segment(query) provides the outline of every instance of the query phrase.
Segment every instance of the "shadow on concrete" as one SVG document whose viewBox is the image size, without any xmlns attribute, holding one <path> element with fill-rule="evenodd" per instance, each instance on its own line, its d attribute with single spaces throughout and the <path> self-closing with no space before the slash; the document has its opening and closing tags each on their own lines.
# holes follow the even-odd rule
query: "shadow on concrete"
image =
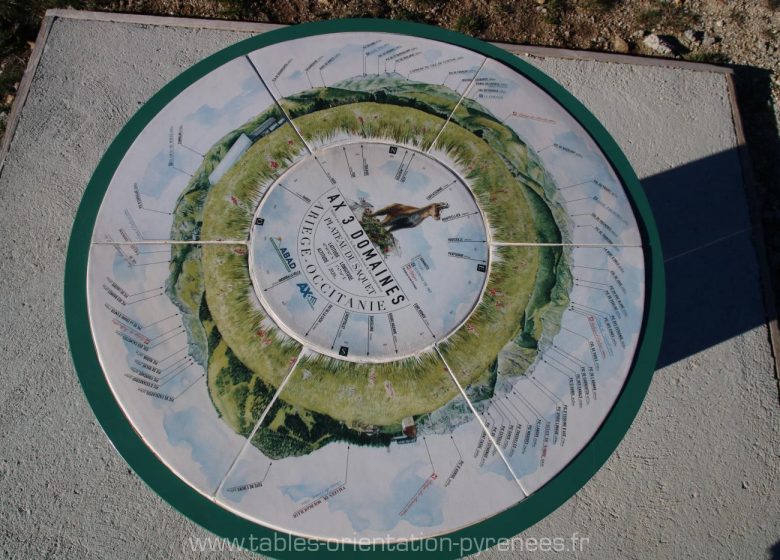
<svg viewBox="0 0 780 560">
<path fill-rule="evenodd" d="M 768 549 L 768 554 L 769 560 L 780 560 L 780 541 L 778 541 Z"/>
<path fill-rule="evenodd" d="M 645 179 L 642 183 L 653 210 L 660 234 L 666 268 L 667 301 L 665 330 L 658 367 L 666 366 L 761 325 L 774 318 L 773 286 L 765 286 L 778 271 L 780 243 L 772 216 L 780 216 L 772 211 L 780 207 L 780 143 L 771 101 L 770 72 L 750 67 L 734 66 L 734 78 L 752 169 L 743 174 L 743 162 L 737 149 L 723 152 Z M 769 250 L 769 277 L 762 277 L 759 264 Z M 744 185 L 753 176 L 755 185 Z"/>
<path fill-rule="evenodd" d="M 664 367 L 766 323 L 768 317 L 763 299 L 761 275 L 750 214 L 746 198 L 739 154 L 737 150 L 729 150 L 644 179 L 642 184 L 651 205 L 660 234 L 666 270 L 666 321 L 658 368 Z"/>
<path fill-rule="evenodd" d="M 760 218 L 765 236 L 770 276 L 774 281 L 774 303 L 780 302 L 780 261 L 780 139 L 772 96 L 771 86 L 773 75 L 768 70 L 746 66 L 732 66 L 736 92 L 751 161 L 758 206 L 754 210 L 755 216 Z"/>
</svg>

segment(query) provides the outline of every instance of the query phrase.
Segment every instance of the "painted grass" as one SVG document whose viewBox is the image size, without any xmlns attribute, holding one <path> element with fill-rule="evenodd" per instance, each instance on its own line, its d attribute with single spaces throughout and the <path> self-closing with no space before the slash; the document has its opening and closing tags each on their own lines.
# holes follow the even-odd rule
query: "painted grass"
<svg viewBox="0 0 780 560">
<path fill-rule="evenodd" d="M 285 390 L 285 400 L 291 405 L 327 415 L 354 427 L 396 425 L 405 417 L 423 414 L 444 405 L 457 395 L 457 388 L 435 356 L 429 354 L 421 359 L 389 364 L 368 365 L 339 362 L 325 358 L 308 360 L 301 364 L 306 376 Z M 538 250 L 517 250 L 504 256 L 504 261 L 497 263 L 490 281 L 490 293 L 470 324 L 472 331 L 459 333 L 447 350 L 462 382 L 467 385 L 484 375 L 507 340 L 515 337 L 525 324 L 523 320 L 536 283 L 540 256 Z M 253 333 L 264 320 L 250 291 L 245 259 L 226 247 L 204 247 L 204 266 L 209 307 L 224 338 L 242 362 L 267 383 L 275 386 L 279 384 L 278 370 L 291 353 L 279 352 L 276 342 L 266 349 Z M 491 227 L 505 239 L 542 240 L 551 223 L 539 224 L 523 192 L 524 187 L 512 175 L 502 161 L 481 138 L 451 123 L 443 130 L 438 147 L 467 172 L 467 179 L 486 210 Z M 429 145 L 444 124 L 443 119 L 411 108 L 375 103 L 359 103 L 335 107 L 300 117 L 294 121 L 308 141 L 327 142 L 332 136 L 347 134 L 358 137 L 383 138 L 418 147 Z M 213 189 L 205 204 L 203 232 L 214 232 L 212 221 L 224 222 L 237 213 L 237 204 L 227 203 L 232 189 L 237 189 L 236 198 L 242 201 L 256 197 L 258 180 L 269 180 L 267 149 L 288 145 L 289 133 L 280 129 L 251 148 L 242 159 Z M 546 282 L 537 298 L 537 306 L 545 304 L 544 293 L 550 293 Z"/>
<path fill-rule="evenodd" d="M 539 228 L 521 186 L 501 159 L 484 140 L 450 121 L 439 136 L 435 149 L 446 153 L 448 157 L 456 162 L 459 167 L 467 172 L 466 178 L 487 216 L 494 240 L 508 242 L 540 242 Z"/>
<path fill-rule="evenodd" d="M 428 354 L 419 361 L 413 359 L 384 364 L 362 364 L 338 362 L 329 358 L 309 359 L 300 365 L 304 373 L 300 381 L 286 388 L 284 397 L 287 401 L 341 420 L 354 427 L 400 425 L 402 417 L 418 415 L 437 408 L 450 400 L 456 395 L 457 389 L 438 358 L 432 354 Z"/>
<path fill-rule="evenodd" d="M 203 213 L 202 238 L 212 240 L 245 240 L 248 236 L 254 213 L 264 192 L 306 149 L 290 125 L 284 125 L 272 133 L 260 139 L 252 145 L 242 157 L 210 190 L 204 204 Z"/>
<path fill-rule="evenodd" d="M 362 432 L 378 426 L 383 437 L 398 430 L 402 417 L 418 416 L 440 408 L 459 394 L 439 359 L 430 355 L 393 364 L 362 365 L 321 358 L 305 359 L 253 442 L 272 457 L 302 454 L 336 439 L 379 445 L 385 440 Z M 494 261 L 486 297 L 465 328 L 452 337 L 444 352 L 462 384 L 486 398 L 491 395 L 496 374 L 521 375 L 536 356 L 536 343 L 542 335 L 557 332 L 554 317 L 566 307 L 568 269 L 561 249 L 514 248 L 501 251 Z M 220 414 L 238 433 L 248 433 L 301 348 L 276 330 L 262 312 L 252 290 L 243 247 L 205 246 L 202 250 L 202 272 L 208 310 L 215 323 L 202 322 L 210 343 L 209 391 Z M 461 168 L 485 211 L 496 239 L 507 241 L 550 241 L 561 238 L 549 198 L 555 187 L 515 133 L 486 114 L 469 108 L 457 111 L 456 120 L 445 127 L 436 146 Z M 255 207 L 267 187 L 301 154 L 303 147 L 290 126 L 285 126 L 256 142 L 220 181 L 206 191 L 195 189 L 181 200 L 189 218 L 202 217 L 201 234 L 208 239 L 245 239 Z M 445 122 L 440 117 L 415 108 L 371 101 L 354 102 L 355 93 L 320 87 L 315 96 L 285 101 L 305 139 L 313 144 L 326 143 L 337 137 L 384 139 L 422 149 L 428 148 Z M 436 100 L 433 92 L 409 92 L 415 106 L 447 104 L 449 100 Z M 199 286 L 179 288 L 191 307 L 198 301 Z M 189 277 L 189 259 L 201 256 L 193 252 L 183 260 L 181 270 Z M 318 103 L 329 108 L 310 113 Z M 192 206 L 202 206 L 202 213 L 193 212 Z M 506 359 L 497 363 L 496 356 L 502 353 Z M 234 366 L 237 359 L 246 371 Z"/>
<path fill-rule="evenodd" d="M 298 117 L 294 121 L 308 142 L 317 144 L 329 142 L 332 138 L 346 134 L 356 139 L 384 139 L 423 150 L 430 146 L 439 130 L 444 123 L 443 119 L 412 108 L 371 102 L 363 102 L 339 106 Z"/>
<path fill-rule="evenodd" d="M 442 349 L 443 354 L 461 384 L 468 387 L 473 383 L 479 385 L 486 372 L 494 368 L 497 357 L 509 340 L 515 339 L 523 330 L 526 319 L 526 311 L 534 289 L 540 264 L 540 248 L 516 247 L 494 252 L 492 270 L 485 295 L 479 307 L 465 326 L 453 335 Z M 525 373 L 519 370 L 516 374 Z"/>
<path fill-rule="evenodd" d="M 288 373 L 293 362 L 300 352 L 300 345 L 291 340 L 272 327 L 261 310 L 254 294 L 248 272 L 246 249 L 242 246 L 207 245 L 202 248 L 206 300 L 220 337 L 219 345 L 213 346 L 209 370 L 209 388 L 214 390 L 213 400 L 219 411 L 234 428 L 241 433 L 254 424 L 265 406 L 258 406 L 257 401 L 266 404 L 274 390 Z M 233 353 L 238 362 L 229 367 L 222 360 L 220 353 Z M 248 392 L 246 400 L 237 399 L 236 388 L 243 384 Z M 226 350 L 220 350 L 220 345 L 224 345 Z"/>
</svg>

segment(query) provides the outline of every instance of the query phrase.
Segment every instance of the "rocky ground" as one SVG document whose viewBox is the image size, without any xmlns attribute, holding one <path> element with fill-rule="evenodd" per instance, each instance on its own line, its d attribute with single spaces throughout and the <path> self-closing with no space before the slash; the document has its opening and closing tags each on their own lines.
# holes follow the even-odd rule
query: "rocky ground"
<svg viewBox="0 0 780 560">
<path fill-rule="evenodd" d="M 735 68 L 738 95 L 756 178 L 759 212 L 763 225 L 771 272 L 775 279 L 780 278 L 780 136 L 780 0 L 461 0 L 455 1 L 433 0 L 128 0 L 121 1 L 90 0 L 0 0 L 0 135 L 3 130 L 20 79 L 45 10 L 53 7 L 271 22 L 292 24 L 307 21 L 345 17 L 376 17 L 419 21 L 453 29 L 487 40 L 679 58 L 693 61 L 728 64 Z M 780 297 L 780 282 L 776 281 L 776 292 Z"/>
</svg>

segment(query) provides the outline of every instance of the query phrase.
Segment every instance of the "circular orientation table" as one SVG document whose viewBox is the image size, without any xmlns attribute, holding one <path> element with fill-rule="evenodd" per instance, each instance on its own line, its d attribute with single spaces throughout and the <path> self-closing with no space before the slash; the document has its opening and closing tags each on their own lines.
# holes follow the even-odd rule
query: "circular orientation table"
<svg viewBox="0 0 780 560">
<path fill-rule="evenodd" d="M 130 121 L 109 148 L 87 188 L 73 228 L 66 269 L 66 320 L 75 364 L 86 395 L 108 436 L 138 474 L 167 501 L 210 530 L 227 537 L 292 535 L 353 546 L 373 540 L 375 552 L 422 539 L 508 537 L 536 522 L 578 490 L 614 450 L 638 410 L 653 371 L 661 336 L 663 308 L 662 259 L 652 215 L 630 165 L 604 129 L 569 93 L 537 70 L 496 47 L 450 32 L 415 24 L 367 20 L 346 20 L 296 26 L 249 38 L 202 61 L 165 86 Z"/>
</svg>

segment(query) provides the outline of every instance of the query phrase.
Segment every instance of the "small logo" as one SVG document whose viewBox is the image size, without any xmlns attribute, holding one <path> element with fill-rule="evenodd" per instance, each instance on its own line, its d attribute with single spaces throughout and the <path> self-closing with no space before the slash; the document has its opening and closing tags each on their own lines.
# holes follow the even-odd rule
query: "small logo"
<svg viewBox="0 0 780 560">
<path fill-rule="evenodd" d="M 486 272 L 486 265 L 484 264 L 477 264 L 477 271 L 480 272 Z"/>
<path fill-rule="evenodd" d="M 290 272 L 296 268 L 296 264 L 289 250 L 284 247 L 280 247 L 275 238 L 270 238 L 271 243 L 280 259 L 288 272 Z M 281 237 L 277 239 L 281 241 Z"/>
<path fill-rule="evenodd" d="M 397 146 L 390 146 L 389 149 L 389 153 L 392 154 L 396 154 L 398 149 Z"/>
<path fill-rule="evenodd" d="M 314 309 L 317 300 L 308 283 L 298 283 L 297 286 L 302 296 L 309 304 Z"/>
<path fill-rule="evenodd" d="M 339 350 L 339 355 L 342 356 L 346 357 L 347 356 L 349 351 L 348 347 L 344 346 L 341 346 Z"/>
</svg>

